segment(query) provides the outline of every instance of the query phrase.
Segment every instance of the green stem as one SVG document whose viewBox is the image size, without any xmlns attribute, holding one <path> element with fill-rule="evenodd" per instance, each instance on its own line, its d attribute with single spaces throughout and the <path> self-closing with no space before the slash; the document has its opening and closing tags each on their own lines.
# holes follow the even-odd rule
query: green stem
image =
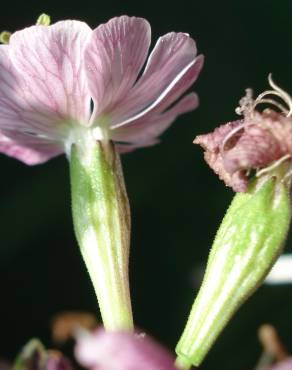
<svg viewBox="0 0 292 370">
<path fill-rule="evenodd" d="M 119 156 L 111 142 L 96 142 L 88 133 L 72 146 L 70 157 L 70 166 L 72 197 L 72 206 L 74 227 L 80 250 L 87 268 L 97 296 L 104 326 L 108 330 L 133 330 L 133 322 L 129 288 L 128 268 L 130 233 L 130 214 L 129 205 L 124 183 Z"/>
</svg>

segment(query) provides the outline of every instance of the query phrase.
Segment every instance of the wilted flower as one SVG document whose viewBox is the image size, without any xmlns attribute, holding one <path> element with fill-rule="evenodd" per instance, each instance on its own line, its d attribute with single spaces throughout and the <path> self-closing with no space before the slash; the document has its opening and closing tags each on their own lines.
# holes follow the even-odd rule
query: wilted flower
<svg viewBox="0 0 292 370">
<path fill-rule="evenodd" d="M 198 56 L 194 40 L 184 33 L 168 33 L 159 39 L 147 62 L 143 74 L 141 70 L 146 60 L 151 39 L 151 31 L 149 23 L 143 18 L 122 16 L 113 19 L 93 30 L 85 23 L 71 20 L 58 22 L 52 26 L 36 25 L 11 34 L 8 45 L 0 45 L 0 151 L 29 164 L 41 163 L 63 152 L 70 153 L 71 144 L 78 141 L 80 131 L 89 129 L 96 140 L 113 140 L 118 143 L 120 152 L 157 143 L 158 137 L 174 120 L 178 115 L 193 109 L 197 106 L 198 101 L 196 93 L 190 93 L 173 105 L 197 78 L 203 64 L 203 56 Z"/>
<path fill-rule="evenodd" d="M 212 133 L 205 135 L 200 135 L 195 139 L 194 143 L 199 144 L 205 149 L 205 158 L 210 166 L 228 186 L 232 186 L 233 190 L 239 192 L 246 191 L 247 187 L 248 175 L 251 170 L 256 170 L 258 176 L 272 168 L 274 168 L 292 156 L 292 98 L 275 84 L 269 75 L 269 82 L 273 90 L 266 91 L 253 100 L 251 90 L 247 89 L 247 95 L 240 102 L 240 107 L 236 109 L 236 113 L 243 114 L 243 119 L 227 123 L 215 129 Z M 256 111 L 257 104 L 267 103 L 279 109 L 280 113 L 270 109 L 266 109 L 262 112 Z M 281 98 L 288 108 L 288 109 L 280 103 L 274 99 L 266 98 L 267 95 L 273 95 Z"/>
<path fill-rule="evenodd" d="M 122 332 L 106 332 L 101 329 L 99 329 L 92 334 L 88 334 L 82 335 L 78 338 L 75 353 L 77 360 L 84 366 L 93 370 L 113 370 L 117 369 L 122 370 L 175 370 L 174 364 L 174 360 L 170 353 L 160 345 L 148 337 L 144 335 Z"/>
</svg>

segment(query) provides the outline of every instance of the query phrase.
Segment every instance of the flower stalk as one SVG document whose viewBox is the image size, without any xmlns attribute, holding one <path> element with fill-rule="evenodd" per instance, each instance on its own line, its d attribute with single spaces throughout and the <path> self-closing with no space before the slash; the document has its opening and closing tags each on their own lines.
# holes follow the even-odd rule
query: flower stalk
<svg viewBox="0 0 292 370">
<path fill-rule="evenodd" d="M 247 192 L 236 194 L 224 218 L 215 238 L 209 257 L 203 283 L 191 311 L 186 327 L 178 344 L 176 350 L 178 356 L 177 363 L 188 363 L 196 366 L 200 365 L 212 345 L 225 326 L 238 308 L 259 286 L 271 268 L 282 249 L 288 230 L 291 216 L 290 205 L 290 185 L 291 177 L 286 175 L 290 170 L 291 162 L 286 162 L 269 173 L 250 182 Z"/>
<path fill-rule="evenodd" d="M 128 269 L 130 234 L 130 209 L 125 187 L 119 155 L 116 151 L 113 143 L 107 140 L 97 141 L 91 136 L 91 131 L 87 130 L 72 147 L 70 155 L 70 164 L 72 199 L 72 206 L 74 227 L 80 250 L 89 273 L 98 300 L 104 327 L 108 330 L 133 330 L 133 322 L 129 288 Z"/>
</svg>

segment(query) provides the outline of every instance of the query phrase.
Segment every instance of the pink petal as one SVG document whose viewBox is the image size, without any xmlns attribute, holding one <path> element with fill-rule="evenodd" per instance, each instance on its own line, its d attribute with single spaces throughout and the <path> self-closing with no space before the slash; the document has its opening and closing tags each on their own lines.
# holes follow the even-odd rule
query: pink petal
<svg viewBox="0 0 292 370">
<path fill-rule="evenodd" d="M 224 153 L 224 164 L 227 170 L 231 173 L 244 169 L 257 168 L 264 167 L 279 159 L 287 154 L 292 154 L 292 147 L 291 143 L 292 135 L 291 117 L 286 117 L 281 114 L 268 109 L 261 113 L 255 112 L 251 118 L 245 118 L 245 126 L 236 144 Z"/>
<path fill-rule="evenodd" d="M 111 19 L 108 23 L 101 25 L 93 31 L 90 41 L 85 51 L 86 69 L 89 83 L 89 87 L 95 104 L 95 114 L 104 113 L 112 109 L 115 104 L 117 104 L 133 86 L 144 63 L 148 52 L 151 38 L 151 31 L 149 23 L 145 19 L 139 18 L 123 16 Z"/>
<path fill-rule="evenodd" d="M 134 334 L 123 332 L 109 332 L 99 329 L 92 335 L 82 337 L 77 341 L 77 345 L 75 349 L 75 354 L 78 361 L 84 366 L 96 370 L 113 370 L 117 369 L 122 370 L 175 370 L 173 363 L 174 359 L 164 348 L 147 337 L 141 336 Z"/>
<path fill-rule="evenodd" d="M 239 170 L 263 167 L 284 155 L 280 144 L 269 129 L 259 126 L 252 125 L 250 126 L 246 126 L 244 132 L 239 139 L 236 145 L 224 154 L 224 165 L 227 171 L 232 174 Z"/>
<path fill-rule="evenodd" d="M 12 64 L 9 52 L 9 46 L 5 45 L 1 45 L 0 48 L 0 129 L 9 130 L 13 130 L 15 129 L 19 131 L 32 130 L 34 129 L 34 123 L 30 124 L 24 120 L 23 115 L 26 110 L 31 111 L 29 104 L 24 98 L 22 93 L 23 91 L 23 86 L 20 81 L 21 77 Z"/>
<path fill-rule="evenodd" d="M 28 164 L 34 164 L 43 162 L 62 151 L 61 146 L 69 126 L 68 121 L 80 120 L 86 124 L 90 111 L 90 98 L 87 92 L 87 84 L 82 62 L 84 49 L 88 38 L 92 31 L 86 24 L 74 21 L 64 21 L 48 27 L 44 26 L 34 26 L 13 34 L 8 45 L 0 46 L 0 128 L 2 132 L 0 146 L 0 151 L 23 161 Z"/>
<path fill-rule="evenodd" d="M 154 145 L 159 144 L 160 140 L 155 138 L 155 139 L 142 140 L 142 138 L 137 144 L 121 143 L 115 144 L 116 148 L 118 152 L 124 154 L 124 153 L 128 153 L 135 150 L 139 148 L 142 148 L 154 146 Z"/>
<path fill-rule="evenodd" d="M 169 33 L 159 39 L 149 58 L 145 71 L 141 77 L 125 97 L 110 113 L 112 126 L 121 126 L 126 123 L 140 117 L 156 107 L 165 99 L 164 108 L 170 104 L 183 93 L 198 76 L 202 63 L 202 58 L 196 59 L 196 46 L 194 40 L 187 35 L 182 33 Z M 184 84 L 179 84 L 182 79 Z M 175 93 L 171 93 L 174 89 Z M 171 97 L 168 101 L 167 97 Z M 197 62 L 198 64 L 194 67 Z"/>
<path fill-rule="evenodd" d="M 86 123 L 90 112 L 90 102 L 83 62 L 84 50 L 92 31 L 85 23 L 76 21 L 62 21 L 50 26 L 33 26 L 14 33 L 10 39 L 9 48 L 10 58 L 18 73 L 21 81 L 14 85 L 15 93 L 21 95 L 21 104 L 24 111 L 22 113 L 24 120 L 34 118 L 41 128 L 43 115 L 46 123 L 50 116 L 52 125 L 56 121 L 72 120 Z"/>
<path fill-rule="evenodd" d="M 240 169 L 232 174 L 226 169 L 224 159 L 222 155 L 222 146 L 225 139 L 233 130 L 238 128 L 242 126 L 242 120 L 237 120 L 220 126 L 210 133 L 204 135 L 200 135 L 195 138 L 194 143 L 202 146 L 205 150 L 204 157 L 206 161 L 209 165 L 219 177 L 220 179 L 224 181 L 227 186 L 231 186 L 233 190 L 238 192 L 242 192 L 246 191 L 247 187 L 247 177 L 244 170 Z"/>
<path fill-rule="evenodd" d="M 9 46 L 1 45 L 0 48 L 0 130 L 9 132 L 8 136 L 21 134 L 28 134 L 29 138 L 34 133 L 34 140 L 37 140 L 37 136 L 42 135 L 60 142 L 60 134 L 56 131 L 55 126 L 58 122 L 56 117 L 54 117 L 45 110 L 40 112 L 30 105 L 30 102 L 26 99 L 24 85 L 18 72 L 12 64 L 9 54 Z M 24 139 L 26 139 L 26 135 L 24 135 Z"/>
<path fill-rule="evenodd" d="M 0 152 L 17 159 L 23 162 L 28 165 L 33 165 L 43 163 L 51 158 L 60 154 L 63 152 L 63 148 L 55 144 L 49 143 L 45 141 L 36 140 L 24 134 L 14 133 L 13 135 L 13 139 L 6 135 L 0 131 Z"/>
<path fill-rule="evenodd" d="M 170 109 L 163 113 L 153 113 L 152 111 L 139 119 L 117 129 L 113 133 L 113 140 L 120 141 L 132 143 L 136 143 L 136 147 L 143 146 L 143 142 L 153 139 L 157 138 L 161 133 L 165 131 L 180 114 L 185 113 L 194 109 L 198 106 L 198 96 L 194 93 L 190 93 L 183 98 Z"/>
<path fill-rule="evenodd" d="M 190 68 L 186 70 L 186 71 L 169 92 L 165 96 L 163 100 L 154 108 L 154 111 L 158 111 L 160 112 L 168 108 L 172 104 L 179 98 L 180 98 L 182 94 L 190 88 L 197 79 L 203 67 L 204 63 L 204 55 L 199 55 L 191 64 Z M 197 108 L 198 104 L 197 106 L 191 109 Z"/>
<path fill-rule="evenodd" d="M 59 140 L 54 132 L 54 124 L 57 122 L 52 122 L 52 117 L 45 116 L 45 112 L 39 113 L 32 109 L 22 93 L 23 84 L 20 80 L 20 77 L 13 65 L 9 56 L 9 46 L 3 45 L 0 48 L 0 130 L 0 152 L 18 159 L 27 164 L 34 164 L 41 163 L 58 154 L 62 151 L 61 145 L 57 143 Z M 42 138 L 40 138 L 40 134 L 45 137 L 49 137 L 53 140 L 48 142 Z"/>
</svg>

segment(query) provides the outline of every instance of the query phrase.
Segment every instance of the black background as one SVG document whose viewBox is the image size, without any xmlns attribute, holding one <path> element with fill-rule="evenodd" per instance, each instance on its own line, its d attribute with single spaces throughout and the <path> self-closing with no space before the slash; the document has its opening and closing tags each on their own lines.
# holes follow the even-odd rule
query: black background
<svg viewBox="0 0 292 370">
<path fill-rule="evenodd" d="M 2 3 L 0 28 L 13 31 L 32 24 L 40 13 L 45 12 L 51 15 L 53 21 L 71 18 L 85 20 L 92 28 L 114 16 L 124 14 L 146 17 L 152 25 L 153 40 L 170 31 L 182 31 L 190 33 L 197 41 L 199 52 L 206 56 L 205 68 L 193 89 L 199 93 L 201 104 L 197 110 L 182 117 L 162 136 L 162 143 L 152 148 L 140 150 L 123 156 L 124 171 L 132 210 L 132 241 L 130 269 L 133 304 L 136 323 L 172 349 L 182 330 L 188 311 L 197 291 L 200 277 L 215 232 L 233 195 L 204 163 L 201 150 L 191 143 L 196 134 L 209 131 L 219 124 L 235 118 L 234 110 L 246 87 L 253 87 L 257 94 L 267 88 L 267 74 L 272 71 L 276 82 L 292 94 L 292 2 L 287 0 L 209 1 L 186 0 L 169 2 L 162 0 L 139 1 L 135 0 L 79 1 L 52 1 L 44 3 L 27 0 L 21 3 L 10 2 Z M 17 161 L 1 155 L 0 160 L 1 179 L 0 184 L 0 357 L 12 357 L 31 336 L 38 336 L 51 347 L 49 324 L 51 316 L 63 310 L 82 310 L 98 312 L 93 290 L 82 262 L 72 229 L 68 167 L 65 156 L 60 157 L 40 166 L 28 167 Z M 256 333 L 260 324 L 270 322 L 277 327 L 287 347 L 292 350 L 291 314 L 292 310 L 292 286 L 277 287 L 263 286 L 240 310 L 221 336 L 202 366 L 202 370 L 252 370 L 260 354 Z M 287 250 L 292 248 L 288 239 Z"/>
</svg>

